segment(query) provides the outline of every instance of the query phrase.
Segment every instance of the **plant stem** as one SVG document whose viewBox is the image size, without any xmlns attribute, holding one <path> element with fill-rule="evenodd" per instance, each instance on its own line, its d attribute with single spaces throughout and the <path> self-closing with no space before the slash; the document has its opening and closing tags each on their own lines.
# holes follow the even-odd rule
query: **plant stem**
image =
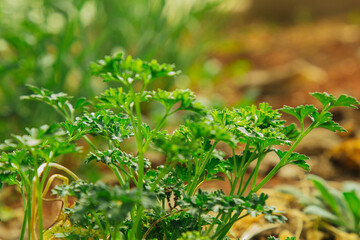
<svg viewBox="0 0 360 240">
<path fill-rule="evenodd" d="M 104 240 L 107 239 L 107 235 L 103 227 L 99 218 L 95 212 L 94 210 L 90 210 L 90 211 L 95 219 L 95 220 L 98 225 Z"/>
<path fill-rule="evenodd" d="M 141 133 L 141 110 L 139 101 L 135 98 L 135 110 L 137 118 L 137 125 L 134 125 L 135 123 L 133 117 L 131 117 L 135 135 L 137 144 L 138 152 L 139 165 L 138 176 L 137 188 L 142 192 L 144 183 L 143 184 L 144 170 L 144 154 L 143 137 Z M 138 236 L 141 235 L 141 231 L 139 227 L 139 226 L 144 208 L 140 205 L 138 205 L 138 207 L 137 211 L 133 225 L 131 229 L 131 236 L 130 234 L 131 239 L 137 239 Z M 135 92 L 133 92 L 134 94 L 135 95 Z"/>
<path fill-rule="evenodd" d="M 191 181 L 190 187 L 189 187 L 187 192 L 187 196 L 192 196 L 194 193 L 198 184 L 201 174 L 203 173 L 207 163 L 211 156 L 211 155 L 215 148 L 218 142 L 214 142 L 214 143 L 204 159 L 201 165 L 195 169 L 195 175 L 192 182 Z"/>
<path fill-rule="evenodd" d="M 315 123 L 317 122 L 313 122 L 306 130 L 299 135 L 297 139 L 291 147 L 283 157 L 278 163 L 269 173 L 257 186 L 252 189 L 252 192 L 256 192 L 257 191 L 265 185 L 278 171 L 281 167 L 283 167 L 286 162 L 293 152 L 294 150 L 306 135 L 316 126 Z"/>
<path fill-rule="evenodd" d="M 125 182 L 122 176 L 117 167 L 114 166 L 110 164 L 108 165 L 112 171 L 115 175 L 120 185 L 120 186 L 124 186 L 125 184 Z"/>
<path fill-rule="evenodd" d="M 131 231 L 130 235 L 130 239 L 138 239 L 139 234 L 141 234 L 141 231 L 139 231 L 139 224 L 141 220 L 142 214 L 144 210 L 144 207 L 140 205 L 138 205 L 138 208 L 136 212 L 137 212 L 135 218 L 134 223 L 130 231 Z"/>
<path fill-rule="evenodd" d="M 42 200 L 42 188 L 40 180 L 40 176 L 38 176 L 37 179 L 36 184 L 37 200 L 38 204 L 37 213 L 36 213 L 38 216 L 38 228 L 39 240 L 43 240 L 43 214 L 42 209 L 43 211 L 42 205 L 43 207 Z"/>
<path fill-rule="evenodd" d="M 221 215 L 223 213 L 219 212 L 215 218 L 213 220 L 211 224 L 205 233 L 205 236 L 208 236 L 211 231 L 215 225 L 217 221 Z"/>
<path fill-rule="evenodd" d="M 257 178 L 258 177 L 258 173 L 260 165 L 265 156 L 264 151 L 260 151 L 261 147 L 260 145 L 258 153 L 259 152 L 258 158 L 255 169 L 254 168 L 255 173 L 254 171 L 253 181 L 251 189 L 251 192 L 254 187 L 255 187 Z"/>
<path fill-rule="evenodd" d="M 240 193 L 240 196 L 242 196 L 246 190 L 246 189 L 250 182 L 252 178 L 252 176 L 253 176 L 255 171 L 253 170 L 250 175 L 248 179 L 244 185 Z M 240 188 L 239 189 L 240 191 Z"/>
<path fill-rule="evenodd" d="M 248 180 L 245 184 L 244 188 L 243 188 L 244 190 L 242 191 L 241 192 L 242 188 L 242 187 L 246 171 L 248 167 L 252 161 L 252 157 L 253 158 L 255 154 L 255 150 L 251 155 L 249 159 L 241 171 L 240 175 L 241 177 L 240 183 L 239 186 L 237 193 L 237 195 L 243 196 L 242 195 L 246 188 L 250 181 L 251 177 L 253 173 L 251 173 Z"/>
<path fill-rule="evenodd" d="M 238 171 L 236 161 L 237 160 L 235 155 L 233 152 L 233 156 L 235 167 L 235 177 L 233 181 L 231 177 L 231 180 L 229 179 L 230 180 L 231 188 L 229 195 L 231 196 L 233 195 L 237 185 L 237 183 L 239 179 L 239 175 L 237 173 Z M 242 162 L 240 165 L 240 169 L 242 166 Z"/>
<path fill-rule="evenodd" d="M 212 239 L 215 239 L 215 237 L 217 237 L 216 239 L 221 240 L 224 239 L 225 236 L 228 232 L 232 226 L 238 219 L 238 217 L 241 215 L 238 213 L 236 214 L 234 214 L 230 219 L 228 223 L 224 225 L 217 231 L 216 232 L 212 237 Z"/>
<path fill-rule="evenodd" d="M 31 239 L 31 212 L 32 208 L 31 210 L 32 202 L 32 187 L 31 184 L 28 188 L 27 193 L 27 199 L 28 197 L 27 204 L 27 211 L 28 213 L 27 212 L 28 222 L 28 239 Z"/>
<path fill-rule="evenodd" d="M 157 126 L 151 133 L 149 137 L 145 143 L 143 147 L 143 151 L 146 152 L 147 149 L 151 141 L 151 140 L 156 133 L 162 128 L 165 123 L 165 121 L 171 114 L 168 113 L 168 109 L 160 121 Z"/>
<path fill-rule="evenodd" d="M 234 193 L 239 180 L 240 177 L 241 179 L 240 183 L 239 186 L 240 189 L 242 184 L 243 178 L 244 173 L 245 175 L 245 171 L 243 170 L 247 155 L 248 150 L 250 143 L 248 141 L 243 152 L 243 155 L 241 161 L 240 167 L 238 169 L 236 163 L 235 164 L 235 178 L 233 182 L 232 183 L 231 188 L 230 195 L 233 195 Z M 234 161 L 236 161 L 236 158 L 235 151 L 233 148 L 233 153 Z M 250 162 L 249 160 L 248 162 Z"/>
<path fill-rule="evenodd" d="M 89 145 L 92 149 L 93 147 L 93 150 L 97 151 L 97 148 L 96 147 L 86 135 L 84 135 L 83 138 Z"/>
<path fill-rule="evenodd" d="M 26 201 L 26 197 L 23 191 L 23 190 L 21 191 L 24 203 L 24 215 L 22 225 L 20 236 L 20 240 L 23 240 L 25 236 L 26 227 L 28 216 L 28 210 L 26 210 L 30 207 L 28 207 L 28 203 Z"/>
<path fill-rule="evenodd" d="M 31 231 L 30 232 L 31 212 L 31 202 L 32 184 L 31 184 L 29 179 L 26 175 L 22 170 L 20 166 L 13 163 L 12 162 L 12 166 L 16 169 L 20 176 L 21 180 L 21 181 L 24 185 L 25 191 L 27 195 L 27 199 L 26 197 L 23 189 L 21 189 L 22 194 L 24 203 L 24 218 L 22 226 L 20 235 L 20 239 L 23 240 L 25 236 L 26 226 L 27 223 L 28 227 L 28 239 L 30 239 L 30 235 Z"/>
</svg>

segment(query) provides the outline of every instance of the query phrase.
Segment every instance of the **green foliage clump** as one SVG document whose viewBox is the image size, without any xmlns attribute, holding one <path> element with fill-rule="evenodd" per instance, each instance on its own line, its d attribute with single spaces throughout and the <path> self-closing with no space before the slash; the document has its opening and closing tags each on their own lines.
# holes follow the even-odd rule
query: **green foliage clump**
<svg viewBox="0 0 360 240">
<path fill-rule="evenodd" d="M 360 184 L 349 181 L 344 183 L 341 190 L 336 189 L 332 187 L 323 179 L 318 176 L 313 175 L 309 175 L 308 178 L 314 185 L 317 191 L 314 197 L 303 194 L 300 190 L 288 188 L 283 188 L 282 191 L 285 191 L 298 197 L 300 202 L 305 205 L 304 212 L 311 215 L 319 216 L 325 222 L 336 226 L 344 231 L 353 233 L 360 234 Z"/>
<path fill-rule="evenodd" d="M 25 215 L 20 239 L 24 239 L 27 225 L 29 238 L 34 239 L 64 235 L 64 229 L 86 229 L 94 239 L 212 239 L 223 240 L 235 222 L 242 218 L 263 215 L 267 221 L 282 223 L 287 219 L 273 208 L 266 205 L 267 194 L 257 193 L 283 166 L 294 164 L 308 171 L 307 157 L 294 152 L 295 148 L 307 134 L 316 128 L 321 127 L 334 131 L 345 131 L 333 120 L 329 109 L 340 106 L 354 107 L 359 104 L 354 98 L 344 95 L 336 98 L 326 93 L 313 94 L 323 105 L 323 109 L 319 110 L 312 106 L 285 107 L 279 111 L 264 103 L 240 108 L 209 110 L 196 101 L 195 95 L 189 90 L 176 90 L 171 92 L 163 90 L 148 90 L 150 85 L 158 78 L 174 78 L 178 73 L 172 65 L 160 64 L 155 61 L 148 62 L 118 54 L 93 63 L 91 68 L 94 74 L 108 81 L 116 82 L 120 87 L 107 89 L 91 103 L 81 98 L 73 105 L 67 94 L 55 94 L 48 90 L 31 87 L 35 94 L 26 97 L 31 100 L 40 100 L 50 105 L 65 118 L 64 122 L 35 129 L 27 129 L 29 135 L 15 136 L 0 146 L 3 152 L 0 158 L 0 175 L 2 182 L 18 185 L 22 193 L 25 209 Z M 79 151 L 78 145 L 80 139 L 86 140 L 91 149 L 84 164 L 94 161 L 101 162 L 111 170 L 118 181 L 117 186 L 110 186 L 101 182 L 93 183 L 81 179 L 70 170 L 57 163 L 59 156 Z M 53 189 L 53 194 L 64 203 L 63 211 L 54 228 L 38 233 L 36 229 L 42 229 L 42 202 L 55 178 L 62 180 L 64 184 Z M 200 186 L 209 179 L 227 178 L 231 190 L 227 195 L 223 191 L 205 192 Z M 275 152 L 279 158 L 278 163 L 262 180 L 258 179 L 259 169 L 264 158 L 269 152 Z M 163 108 L 162 115 L 155 122 L 145 121 L 144 104 L 158 102 Z M 180 111 L 188 112 L 187 118 L 172 132 L 163 129 L 170 116 L 179 116 Z M 300 121 L 300 130 L 293 124 L 288 125 L 281 118 L 281 110 L 294 116 Z M 156 168 L 151 168 L 151 151 L 157 151 L 163 155 L 164 163 Z M 70 183 L 69 178 L 60 174 L 50 175 L 50 168 L 58 168 L 75 180 Z M 227 145 L 231 151 L 227 154 L 218 149 L 220 143 Z M 94 144 L 93 138 L 103 139 L 102 145 Z M 77 197 L 74 205 L 69 204 L 68 197 Z M 288 150 L 280 151 L 278 145 L 288 145 Z M 251 163 L 256 164 L 250 174 L 246 174 Z M 311 124 L 305 128 L 305 118 L 310 118 Z M 128 150 L 129 145 L 133 146 L 132 151 Z"/>
</svg>

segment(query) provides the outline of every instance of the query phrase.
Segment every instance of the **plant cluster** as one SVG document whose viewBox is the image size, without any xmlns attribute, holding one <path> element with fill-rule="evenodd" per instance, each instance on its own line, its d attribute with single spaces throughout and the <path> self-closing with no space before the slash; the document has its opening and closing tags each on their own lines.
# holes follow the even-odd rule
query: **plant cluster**
<svg viewBox="0 0 360 240">
<path fill-rule="evenodd" d="M 66 93 L 54 93 L 48 90 L 31 87 L 35 94 L 23 98 L 43 101 L 51 106 L 65 118 L 64 122 L 27 130 L 27 135 L 15 136 L 1 145 L 0 172 L 1 181 L 10 184 L 16 184 L 21 190 L 25 208 L 25 215 L 20 239 L 24 239 L 27 225 L 30 239 L 52 239 L 56 238 L 81 239 L 224 239 L 234 223 L 242 218 L 263 215 L 270 222 L 283 222 L 287 219 L 274 208 L 266 205 L 267 194 L 257 193 L 283 166 L 294 164 L 308 171 L 307 157 L 293 151 L 305 136 L 315 128 L 322 127 L 334 131 L 346 131 L 333 121 L 330 109 L 340 106 L 355 107 L 360 102 L 344 94 L 337 98 L 327 93 L 312 93 L 324 105 L 321 111 L 311 105 L 292 107 L 286 106 L 280 110 L 296 117 L 301 124 L 298 130 L 295 124 L 286 125 L 279 111 L 273 109 L 266 103 L 239 108 L 206 110 L 196 99 L 194 93 L 189 90 L 178 89 L 171 91 L 147 89 L 158 78 L 172 78 L 179 74 L 172 65 L 144 61 L 127 57 L 120 53 L 112 57 L 107 57 L 91 65 L 92 73 L 108 81 L 117 82 L 121 87 L 108 89 L 92 103 L 80 98 L 75 104 L 71 104 L 71 99 Z M 82 180 L 74 173 L 57 162 L 59 156 L 80 151 L 77 145 L 78 139 L 84 139 L 92 149 L 84 163 L 98 161 L 109 167 L 118 181 L 117 186 L 110 186 L 101 182 L 94 183 Z M 63 210 L 53 227 L 43 232 L 42 203 L 55 178 L 62 180 L 64 184 L 51 189 L 56 199 L 63 201 Z M 226 178 L 230 184 L 230 192 L 217 191 L 213 192 L 203 191 L 200 186 L 207 180 Z M 264 158 L 269 152 L 275 152 L 280 160 L 266 177 L 259 181 L 259 169 Z M 153 102 L 162 105 L 162 114 L 157 122 L 145 122 L 144 105 Z M 168 118 L 183 110 L 189 113 L 185 121 L 172 132 L 163 130 Z M 164 163 L 156 168 L 151 168 L 150 151 L 158 151 L 164 155 Z M 49 176 L 50 168 L 57 168 L 65 173 L 75 181 L 70 182 L 68 177 L 59 173 Z M 218 148 L 220 143 L 229 146 L 232 154 L 226 154 Z M 91 138 L 101 138 L 107 146 L 94 144 Z M 77 199 L 75 205 L 70 205 L 68 199 L 71 195 Z M 283 151 L 276 148 L 280 145 L 287 145 L 289 150 Z M 311 125 L 305 126 L 305 118 L 311 119 Z M 136 146 L 135 150 L 127 151 L 129 145 Z M 252 163 L 255 167 L 249 168 Z M 250 170 L 250 175 L 245 174 Z"/>
<path fill-rule="evenodd" d="M 336 188 L 332 187 L 323 179 L 318 176 L 312 175 L 308 175 L 308 179 L 313 183 L 317 191 L 316 195 L 314 197 L 306 195 L 299 190 L 292 188 L 284 188 L 281 190 L 296 196 L 299 200 L 305 206 L 304 211 L 307 214 L 318 216 L 322 218 L 326 222 L 336 226 L 344 231 L 353 233 L 360 234 L 360 184 L 349 181 L 344 183 L 341 190 L 337 190 Z"/>
</svg>

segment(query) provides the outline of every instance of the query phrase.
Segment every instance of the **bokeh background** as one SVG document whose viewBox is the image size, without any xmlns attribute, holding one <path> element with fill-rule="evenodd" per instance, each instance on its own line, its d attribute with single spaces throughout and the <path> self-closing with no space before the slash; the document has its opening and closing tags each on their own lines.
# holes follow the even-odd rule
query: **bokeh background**
<svg viewBox="0 0 360 240">
<path fill-rule="evenodd" d="M 276 108 L 285 105 L 317 104 L 308 93 L 315 91 L 326 91 L 335 95 L 345 93 L 360 99 L 360 2 L 356 0 L 329 0 L 325 1 L 303 0 L 108 0 L 0 0 L 0 142 L 9 138 L 11 133 L 22 134 L 25 127 L 35 127 L 62 119 L 45 104 L 20 100 L 20 96 L 30 93 L 26 84 L 44 87 L 56 92 L 62 91 L 74 96 L 92 98 L 108 86 L 100 80 L 90 76 L 88 68 L 91 62 L 119 51 L 146 60 L 156 59 L 160 62 L 174 63 L 183 73 L 174 81 L 163 82 L 153 87 L 173 88 L 192 88 L 206 105 L 217 107 L 236 107 L 266 101 Z M 360 115 L 358 110 L 340 110 L 334 113 L 337 119 L 350 131 L 344 135 L 330 134 L 318 131 L 306 140 L 300 151 L 311 156 L 313 172 L 327 179 L 339 181 L 350 179 L 359 181 L 360 169 Z M 3 194 L 0 200 L 0 213 L 10 221 L 0 224 L 0 240 L 3 232 L 16 228 L 16 214 L 3 206 L 12 201 L 11 194 Z M 278 182 L 295 180 L 299 173 L 294 170 L 287 170 L 279 174 Z M 269 158 L 269 169 L 273 162 Z"/>
<path fill-rule="evenodd" d="M 30 93 L 24 84 L 31 84 L 58 92 L 63 91 L 76 97 L 83 96 L 90 98 L 104 89 L 106 85 L 90 76 L 88 67 L 91 62 L 119 51 L 147 60 L 156 59 L 162 62 L 173 63 L 184 72 L 181 77 L 174 82 L 164 82 L 162 87 L 170 89 L 176 87 L 186 88 L 190 87 L 198 92 L 205 100 L 217 105 L 234 105 L 249 104 L 269 94 L 278 107 L 284 102 L 278 95 L 290 96 L 289 103 L 306 103 L 308 90 L 328 90 L 338 89 L 333 93 L 344 92 L 359 96 L 356 90 L 359 72 L 359 42 L 360 4 L 357 0 L 329 1 L 325 4 L 317 1 L 294 1 L 276 0 L 272 1 L 256 0 L 189 0 L 183 1 L 151 0 L 124 1 L 76 0 L 61 1 L 45 0 L 0 0 L 0 139 L 4 140 L 11 133 L 20 133 L 25 126 L 33 126 L 58 119 L 46 106 L 19 100 L 19 96 Z"/>
</svg>

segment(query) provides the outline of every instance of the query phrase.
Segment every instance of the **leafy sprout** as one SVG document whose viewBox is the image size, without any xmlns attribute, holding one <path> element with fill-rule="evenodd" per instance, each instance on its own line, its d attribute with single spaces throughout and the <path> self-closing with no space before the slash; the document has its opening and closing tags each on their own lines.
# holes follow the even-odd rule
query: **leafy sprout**
<svg viewBox="0 0 360 240">
<path fill-rule="evenodd" d="M 0 183 L 15 184 L 21 189 L 25 210 L 20 239 L 25 239 L 26 228 L 30 229 L 27 238 L 44 240 L 44 236 L 81 239 L 85 236 L 77 233 L 84 230 L 95 239 L 140 239 L 144 238 L 169 239 L 197 238 L 199 234 L 205 239 L 224 240 L 235 221 L 243 218 L 263 215 L 268 222 L 282 222 L 286 219 L 274 208 L 266 205 L 267 195 L 258 192 L 283 167 L 292 163 L 309 172 L 308 157 L 295 152 L 296 146 L 314 129 L 320 127 L 335 131 L 345 131 L 340 125 L 332 120 L 331 108 L 341 106 L 355 108 L 360 102 L 344 94 L 337 98 L 327 93 L 312 93 L 323 105 L 321 111 L 311 105 L 293 107 L 285 106 L 279 111 L 264 103 L 238 108 L 206 109 L 196 101 L 195 93 L 186 89 L 178 89 L 171 91 L 149 89 L 155 79 L 172 78 L 178 74 L 173 65 L 161 64 L 154 60 L 148 62 L 119 53 L 92 64 L 91 69 L 93 74 L 121 86 L 107 89 L 92 103 L 80 98 L 73 106 L 71 97 L 66 94 L 30 86 L 34 93 L 24 99 L 39 100 L 50 105 L 64 117 L 64 122 L 25 130 L 27 134 L 14 136 L 0 145 L 2 152 L 0 156 Z M 57 163 L 57 158 L 62 155 L 79 151 L 79 139 L 83 139 L 93 148 L 83 163 L 95 161 L 103 164 L 111 170 L 118 182 L 115 187 L 101 182 L 93 183 L 81 180 L 68 169 Z M 35 229 L 43 229 L 42 214 L 42 201 L 52 182 L 56 177 L 65 183 L 53 189 L 54 201 L 64 201 L 64 207 L 53 228 L 43 232 Z M 222 191 L 204 192 L 201 185 L 208 180 L 224 178 L 231 184 L 228 195 Z M 276 152 L 279 161 L 268 174 L 259 181 L 259 170 L 264 158 L 271 152 Z M 162 105 L 164 110 L 155 122 L 145 121 L 153 118 L 145 114 L 144 107 L 147 102 L 156 102 Z M 166 130 L 165 125 L 170 116 L 179 117 L 178 111 L 188 111 L 192 113 L 173 131 Z M 282 118 L 282 112 L 292 115 L 300 122 L 300 129 L 293 123 L 287 124 Z M 52 167 L 60 169 L 76 180 L 70 183 L 65 175 L 49 175 Z M 344 204 L 356 203 L 358 199 L 350 192 L 344 195 Z M 157 151 L 162 164 L 156 168 L 152 167 L 153 151 Z M 334 207 L 335 214 L 343 213 L 329 197 L 327 204 Z M 67 204 L 67 197 L 76 197 L 74 207 Z M 230 151 L 224 153 L 218 149 L 219 144 L 226 145 Z M 89 136 L 99 136 L 102 142 L 93 143 Z M 355 220 L 357 208 L 352 206 L 349 211 Z M 287 151 L 279 150 L 280 144 L 288 147 Z M 305 122 L 309 119 L 311 123 L 307 127 Z M 251 162 L 256 167 L 250 168 Z"/>
</svg>

